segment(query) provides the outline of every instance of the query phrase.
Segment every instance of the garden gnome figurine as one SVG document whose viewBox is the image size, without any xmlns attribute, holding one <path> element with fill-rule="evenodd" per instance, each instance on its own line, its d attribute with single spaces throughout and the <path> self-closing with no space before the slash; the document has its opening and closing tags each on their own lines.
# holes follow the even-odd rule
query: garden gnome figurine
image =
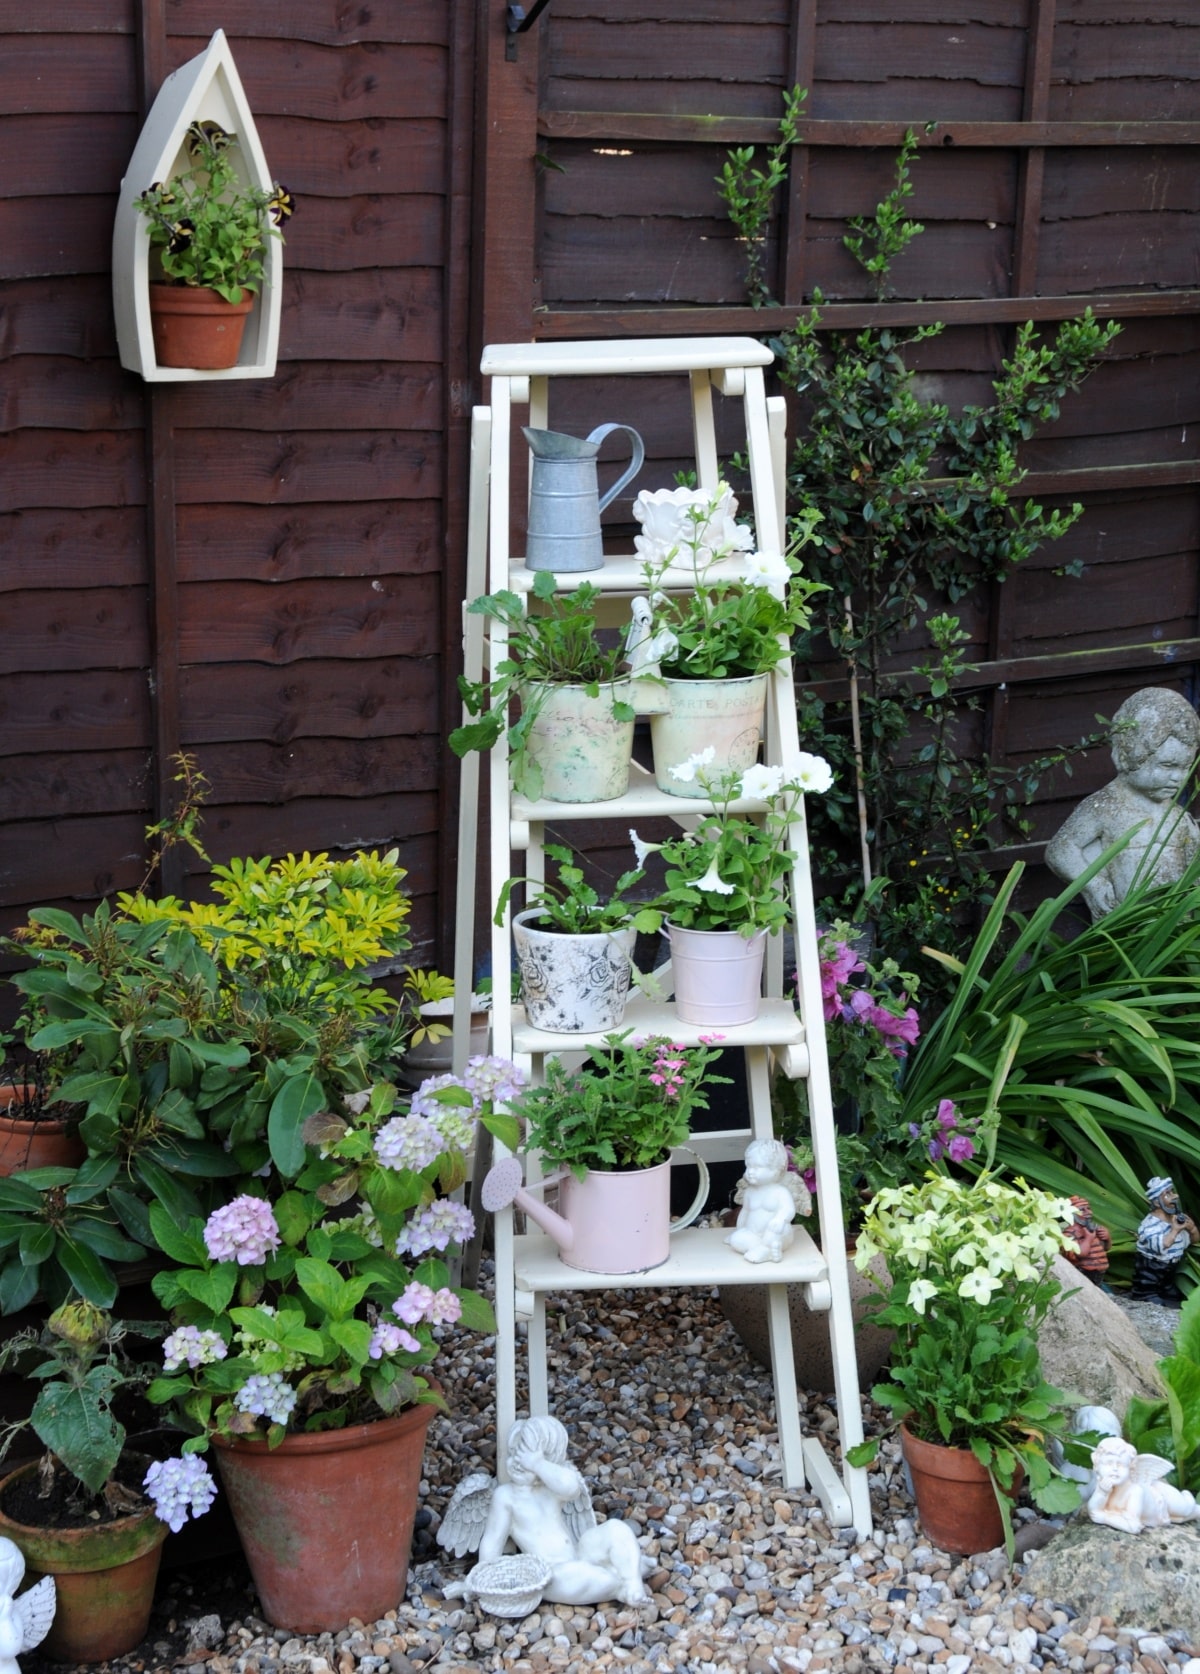
<svg viewBox="0 0 1200 1674">
<path fill-rule="evenodd" d="M 1133 1280 L 1130 1293 L 1135 1299 L 1155 1300 L 1170 1306 L 1180 1306 L 1181 1300 L 1176 1282 L 1177 1272 L 1190 1246 L 1200 1240 L 1200 1231 L 1191 1217 L 1182 1212 L 1177 1192 L 1171 1177 L 1154 1177 L 1147 1183 L 1146 1194 L 1151 1209 L 1138 1226 Z"/>
<path fill-rule="evenodd" d="M 778 1262 L 794 1239 L 794 1222 L 798 1214 L 808 1214 L 811 1209 L 811 1197 L 799 1175 L 790 1171 L 787 1148 L 774 1138 L 751 1141 L 745 1153 L 745 1173 L 735 1192 L 735 1202 L 740 1205 L 735 1227 L 724 1241 L 751 1263 Z"/>
<path fill-rule="evenodd" d="M 1089 1201 L 1081 1196 L 1071 1196 L 1070 1201 L 1076 1212 L 1075 1219 L 1065 1232 L 1066 1243 L 1063 1252 L 1065 1259 L 1083 1273 L 1095 1284 L 1103 1288 L 1103 1277 L 1108 1268 L 1112 1238 L 1109 1229 L 1099 1224 L 1093 1217 Z"/>
<path fill-rule="evenodd" d="M 1173 1487 L 1163 1479 L 1173 1468 L 1171 1462 L 1156 1455 L 1138 1454 L 1134 1446 L 1118 1436 L 1108 1436 L 1092 1452 L 1094 1486 L 1087 1502 L 1087 1512 L 1091 1521 L 1133 1534 L 1174 1522 L 1200 1519 L 1200 1507 L 1192 1494 Z"/>
<path fill-rule="evenodd" d="M 497 1566 L 510 1540 L 518 1551 L 543 1560 L 550 1568 L 542 1596 L 556 1603 L 591 1604 L 615 1598 L 632 1606 L 648 1599 L 642 1576 L 642 1554 L 632 1526 L 616 1518 L 597 1522 L 583 1478 L 566 1460 L 568 1436 L 563 1424 L 549 1416 L 517 1420 L 509 1433 L 507 1449 L 507 1483 L 497 1484 L 483 1471 L 471 1474 L 456 1488 L 437 1534 L 439 1543 L 459 1556 L 477 1549 L 481 1565 Z M 445 1590 L 448 1597 L 478 1593 L 469 1574 L 465 1581 Z"/>
<path fill-rule="evenodd" d="M 25 1573 L 25 1560 L 17 1546 L 9 1539 L 0 1536 L 0 1674 L 21 1674 L 16 1657 L 40 1644 L 52 1626 L 56 1605 L 55 1581 L 52 1576 L 44 1577 L 19 1598 L 15 1596 Z"/>
<path fill-rule="evenodd" d="M 1112 751 L 1117 778 L 1081 802 L 1046 847 L 1045 862 L 1061 879 L 1074 880 L 1113 842 L 1132 831 L 1136 834 L 1122 851 L 1092 879 L 1083 892 L 1095 920 L 1105 915 L 1123 900 L 1140 874 L 1163 886 L 1178 880 L 1200 848 L 1200 828 L 1177 800 L 1200 750 L 1200 718 L 1185 697 L 1165 688 L 1147 688 L 1134 693 L 1120 705 L 1113 718 Z"/>
</svg>

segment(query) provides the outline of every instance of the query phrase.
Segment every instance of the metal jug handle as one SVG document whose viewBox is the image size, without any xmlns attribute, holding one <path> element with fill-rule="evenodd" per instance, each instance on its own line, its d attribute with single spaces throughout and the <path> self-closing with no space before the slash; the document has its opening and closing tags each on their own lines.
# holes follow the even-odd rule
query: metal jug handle
<svg viewBox="0 0 1200 1674">
<path fill-rule="evenodd" d="M 698 1152 L 687 1146 L 681 1146 L 674 1149 L 671 1154 L 672 1164 L 683 1152 L 699 1171 L 699 1184 L 697 1194 L 691 1205 L 684 1215 L 670 1224 L 670 1233 L 672 1234 L 692 1224 L 698 1217 L 704 1208 L 709 1192 L 709 1173 L 705 1160 Z"/>
<path fill-rule="evenodd" d="M 586 438 L 587 442 L 599 444 L 610 434 L 616 431 L 625 431 L 633 441 L 631 463 L 624 473 L 599 500 L 598 510 L 602 512 L 616 496 L 633 478 L 641 469 L 644 462 L 644 443 L 638 432 L 631 427 L 617 423 L 609 423 L 596 428 Z"/>
</svg>

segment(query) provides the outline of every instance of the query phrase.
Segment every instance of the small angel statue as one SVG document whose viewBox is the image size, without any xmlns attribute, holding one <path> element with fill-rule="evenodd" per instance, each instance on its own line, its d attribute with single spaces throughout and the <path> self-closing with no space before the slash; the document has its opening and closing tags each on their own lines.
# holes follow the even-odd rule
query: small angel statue
<svg viewBox="0 0 1200 1674">
<path fill-rule="evenodd" d="M 724 1240 L 748 1261 L 754 1263 L 777 1262 L 794 1240 L 794 1221 L 798 1215 L 807 1215 L 811 1210 L 811 1197 L 800 1176 L 790 1169 L 787 1149 L 779 1140 L 760 1139 L 751 1142 L 745 1153 L 744 1175 L 735 1191 L 735 1201 L 740 1207 L 735 1228 Z"/>
<path fill-rule="evenodd" d="M 1108 1436 L 1093 1451 L 1094 1486 L 1087 1503 L 1088 1516 L 1093 1522 L 1134 1534 L 1170 1523 L 1200 1518 L 1200 1507 L 1192 1493 L 1177 1489 L 1163 1480 L 1173 1467 L 1169 1461 L 1155 1455 L 1138 1453 L 1132 1445 L 1118 1436 Z"/>
<path fill-rule="evenodd" d="M 586 1484 L 578 1471 L 566 1462 L 568 1439 L 565 1427 L 553 1417 L 541 1416 L 515 1422 L 507 1441 L 508 1483 L 498 1484 L 485 1472 L 475 1472 L 458 1484 L 437 1534 L 438 1542 L 458 1557 L 477 1550 L 480 1562 L 466 1579 L 445 1589 L 447 1597 L 495 1596 L 500 1561 L 510 1540 L 520 1553 L 544 1561 L 549 1573 L 541 1595 L 554 1603 L 591 1604 L 614 1598 L 635 1606 L 648 1598 L 642 1577 L 642 1555 L 632 1526 L 615 1518 L 597 1523 Z M 529 1568 L 525 1564 L 514 1577 L 514 1587 L 529 1588 Z M 487 1582 L 473 1586 L 472 1577 L 486 1568 Z"/>
<path fill-rule="evenodd" d="M 14 1597 L 25 1575 L 25 1560 L 17 1546 L 9 1539 L 0 1536 L 0 1674 L 21 1674 L 16 1657 L 39 1646 L 50 1630 L 56 1610 L 56 1591 L 54 1577 L 47 1575 L 20 1597 Z"/>
</svg>

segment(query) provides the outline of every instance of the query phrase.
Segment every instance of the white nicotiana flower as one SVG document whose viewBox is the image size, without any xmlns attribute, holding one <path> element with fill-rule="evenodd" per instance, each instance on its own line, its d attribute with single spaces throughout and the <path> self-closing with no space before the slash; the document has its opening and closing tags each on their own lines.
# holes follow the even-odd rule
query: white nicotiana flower
<svg viewBox="0 0 1200 1674">
<path fill-rule="evenodd" d="M 924 1315 L 927 1303 L 938 1295 L 937 1286 L 925 1279 L 917 1279 L 910 1285 L 908 1293 L 908 1301 L 919 1314 Z"/>
<path fill-rule="evenodd" d="M 829 790 L 833 783 L 833 773 L 828 763 L 824 758 L 801 751 L 797 757 L 796 782 L 805 793 L 823 794 Z"/>
<path fill-rule="evenodd" d="M 780 555 L 760 552 L 749 552 L 746 558 L 747 579 L 750 584 L 762 587 L 781 603 L 785 598 L 788 584 L 791 578 L 791 572 L 786 560 Z"/>
<path fill-rule="evenodd" d="M 952 1257 L 952 1262 L 957 1265 L 974 1268 L 984 1259 L 984 1254 L 976 1243 L 968 1241 L 955 1250 Z"/>
<path fill-rule="evenodd" d="M 682 783 L 693 783 L 696 779 L 699 770 L 711 764 L 715 757 L 715 747 L 710 745 L 701 751 L 694 753 L 685 760 L 672 766 L 669 771 L 672 776 Z"/>
<path fill-rule="evenodd" d="M 638 867 L 644 867 L 650 854 L 657 852 L 662 848 L 661 844 L 648 843 L 642 840 L 634 829 L 629 828 L 629 837 L 634 850 Z"/>
<path fill-rule="evenodd" d="M 978 1267 L 964 1278 L 958 1288 L 958 1294 L 964 1298 L 986 1304 L 994 1291 L 1003 1288 L 1002 1281 L 983 1267 Z"/>
<path fill-rule="evenodd" d="M 765 801 L 772 801 L 782 790 L 785 778 L 785 769 L 781 766 L 770 766 L 762 764 L 756 764 L 745 771 L 740 782 L 739 794 L 744 797 Z"/>
<path fill-rule="evenodd" d="M 715 858 L 703 877 L 695 881 L 694 887 L 702 891 L 725 895 L 734 894 L 735 886 L 722 880 L 719 875 Z"/>
</svg>

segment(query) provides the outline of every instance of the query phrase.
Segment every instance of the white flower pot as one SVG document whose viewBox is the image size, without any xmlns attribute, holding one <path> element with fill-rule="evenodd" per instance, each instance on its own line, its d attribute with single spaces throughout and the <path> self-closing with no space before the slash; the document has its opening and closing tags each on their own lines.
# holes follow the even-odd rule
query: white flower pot
<svg viewBox="0 0 1200 1674">
<path fill-rule="evenodd" d="M 660 790 L 678 796 L 696 796 L 698 786 L 673 777 L 671 769 L 711 745 L 715 754 L 706 772 L 715 777 L 727 770 L 741 772 L 756 763 L 761 736 L 768 676 L 762 674 L 734 679 L 664 679 L 667 711 L 651 715 L 650 725 L 656 783 Z"/>
<path fill-rule="evenodd" d="M 739 932 L 684 929 L 668 923 L 665 932 L 670 942 L 675 1014 L 684 1022 L 719 1027 L 753 1022 L 758 1015 L 767 932 L 764 928 L 746 939 Z"/>
<path fill-rule="evenodd" d="M 538 709 L 526 743 L 528 758 L 542 770 L 541 796 L 552 801 L 575 803 L 613 800 L 628 791 L 634 722 L 620 720 L 612 714 L 614 701 L 632 703 L 632 684 L 628 681 L 602 687 L 594 697 L 582 686 L 530 686 L 528 690 Z"/>
<path fill-rule="evenodd" d="M 629 988 L 636 929 L 628 928 L 593 934 L 568 934 L 536 927 L 541 910 L 535 905 L 513 919 L 513 935 L 521 981 L 522 998 L 530 1022 L 540 1029 L 560 1033 L 603 1032 L 617 1028 L 623 1019 Z"/>
</svg>

